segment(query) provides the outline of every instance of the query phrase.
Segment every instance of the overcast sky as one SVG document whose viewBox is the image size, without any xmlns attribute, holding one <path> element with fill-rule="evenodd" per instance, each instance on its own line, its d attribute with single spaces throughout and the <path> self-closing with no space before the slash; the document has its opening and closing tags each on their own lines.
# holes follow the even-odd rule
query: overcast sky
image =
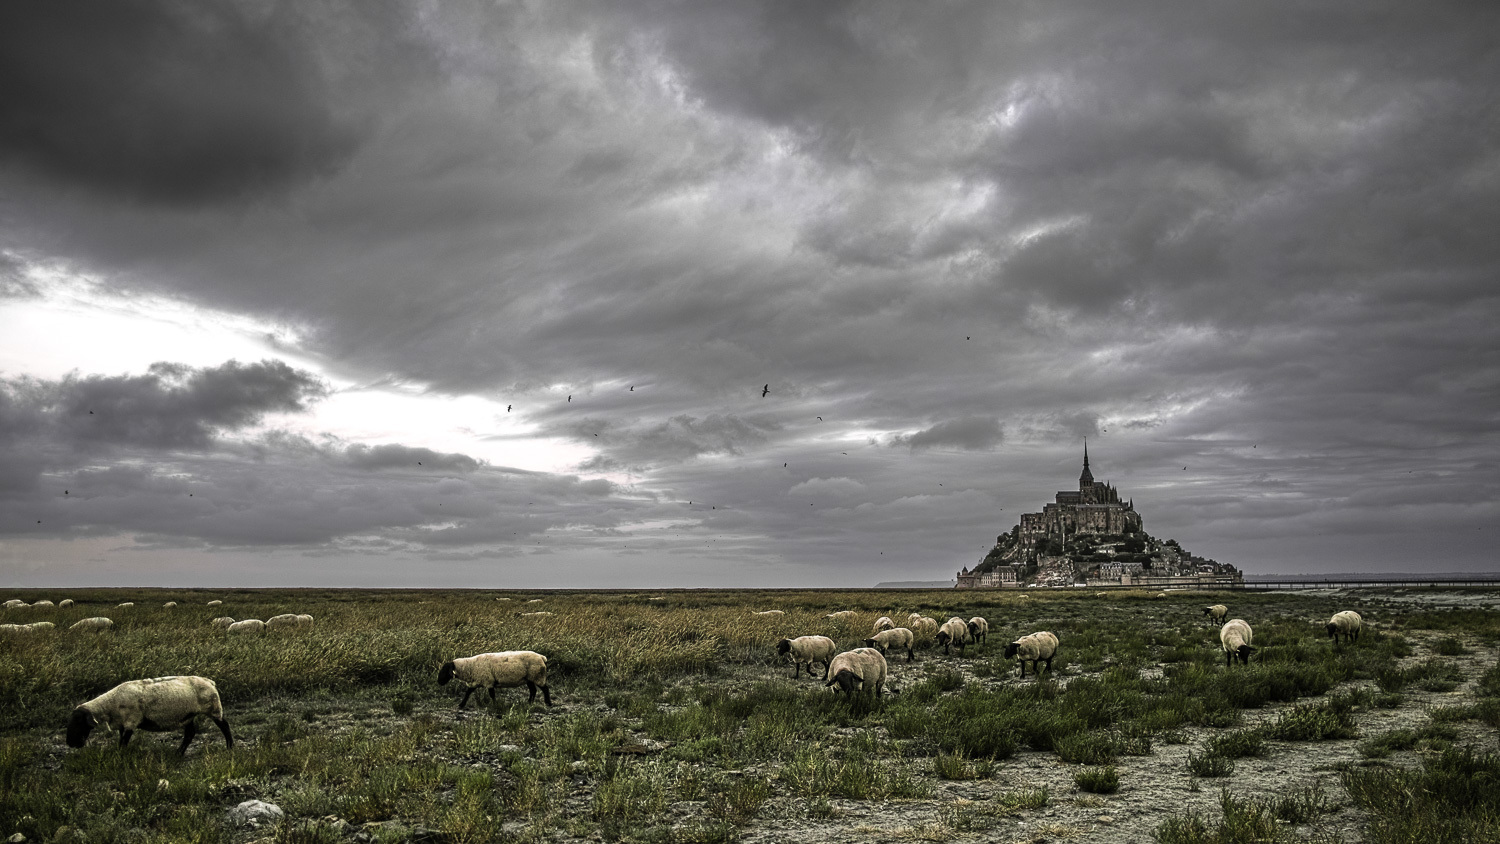
<svg viewBox="0 0 1500 844">
<path fill-rule="evenodd" d="M 1250 572 L 1496 571 L 1500 512 L 1500 5 L 1475 3 L 585 3 L 113 1 L 0 3 L 0 585 L 837 586 L 951 578 L 1027 513 L 1076 485 L 1086 436 L 1094 474 L 1134 500 L 1149 532 Z"/>
</svg>

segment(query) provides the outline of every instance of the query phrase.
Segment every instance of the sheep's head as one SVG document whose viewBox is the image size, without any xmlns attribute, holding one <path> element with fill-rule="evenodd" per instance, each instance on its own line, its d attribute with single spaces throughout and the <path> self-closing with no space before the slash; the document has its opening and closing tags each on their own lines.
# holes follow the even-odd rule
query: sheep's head
<svg viewBox="0 0 1500 844">
<path fill-rule="evenodd" d="M 1203 611 L 1203 615 L 1207 616 L 1211 615 L 1213 611 L 1213 607 L 1205 607 Z"/>
<path fill-rule="evenodd" d="M 1015 657 L 1019 651 L 1020 644 L 1019 641 L 1013 641 L 1006 646 L 1004 653 L 1004 658 L 1011 659 Z"/>
<path fill-rule="evenodd" d="M 946 645 L 952 638 L 948 632 L 944 630 L 940 630 L 935 637 L 937 644 L 942 645 Z"/>
<path fill-rule="evenodd" d="M 95 716 L 83 706 L 78 706 L 73 712 L 69 719 L 66 734 L 66 742 L 69 747 L 80 748 L 84 746 L 92 730 L 97 723 Z"/>
<path fill-rule="evenodd" d="M 854 690 L 861 689 L 863 684 L 863 678 L 847 668 L 843 668 L 826 682 L 825 687 L 837 685 L 841 691 L 847 695 L 851 694 Z"/>
<path fill-rule="evenodd" d="M 1326 625 L 1326 631 L 1330 637 L 1336 639 L 1339 631 L 1339 626 L 1335 623 L 1331 622 Z"/>
<path fill-rule="evenodd" d="M 880 641 L 875 638 L 869 638 L 865 640 L 865 647 L 883 650 L 880 646 Z"/>
<path fill-rule="evenodd" d="M 975 621 L 971 621 L 966 624 L 972 637 L 978 637 L 980 630 L 979 624 Z"/>
<path fill-rule="evenodd" d="M 1238 647 L 1237 652 L 1240 659 L 1243 663 L 1248 665 L 1250 655 L 1257 649 L 1247 644 L 1243 644 Z"/>
<path fill-rule="evenodd" d="M 778 654 L 784 656 L 790 652 L 792 645 L 791 640 L 784 638 L 777 643 L 776 647 Z"/>
<path fill-rule="evenodd" d="M 442 665 L 438 677 L 438 685 L 446 685 L 453 678 L 456 667 L 454 661 L 450 660 Z"/>
</svg>

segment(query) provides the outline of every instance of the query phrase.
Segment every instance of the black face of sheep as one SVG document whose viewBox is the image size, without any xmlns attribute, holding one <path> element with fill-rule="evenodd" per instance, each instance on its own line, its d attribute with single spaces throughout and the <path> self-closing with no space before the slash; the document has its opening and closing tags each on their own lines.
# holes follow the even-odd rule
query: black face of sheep
<svg viewBox="0 0 1500 844">
<path fill-rule="evenodd" d="M 776 646 L 778 654 L 783 657 L 789 653 L 793 644 L 790 639 L 783 639 L 778 642 Z"/>
<path fill-rule="evenodd" d="M 1007 645 L 1003 655 L 1005 659 L 1011 659 L 1015 657 L 1019 650 L 1019 642 L 1012 642 Z"/>
<path fill-rule="evenodd" d="M 825 685 L 830 686 L 837 685 L 839 689 L 847 696 L 852 695 L 858 685 L 862 683 L 862 678 L 849 669 L 845 668 L 833 676 Z"/>
<path fill-rule="evenodd" d="M 96 723 L 94 718 L 85 708 L 79 707 L 74 710 L 69 719 L 66 734 L 66 742 L 69 747 L 76 748 L 82 748 L 86 743 L 90 734 Z"/>
<path fill-rule="evenodd" d="M 980 632 L 979 625 L 974 622 L 969 622 L 967 625 L 971 638 L 977 643 L 980 636 Z"/>
<path fill-rule="evenodd" d="M 880 644 L 878 640 L 874 638 L 869 638 L 865 640 L 865 647 L 878 649 L 884 652 L 885 650 Z"/>
<path fill-rule="evenodd" d="M 1226 651 L 1226 664 L 1231 666 L 1237 657 L 1243 665 L 1248 665 L 1250 659 L 1250 655 L 1257 649 L 1249 645 L 1241 645 L 1233 652 Z"/>
<path fill-rule="evenodd" d="M 448 661 L 441 666 L 438 678 L 438 685 L 445 685 L 451 681 L 454 675 L 455 669 L 455 663 L 452 661 Z"/>
<path fill-rule="evenodd" d="M 946 647 L 951 640 L 951 635 L 945 631 L 939 631 L 934 638 L 937 644 L 942 645 Z"/>
<path fill-rule="evenodd" d="M 1337 642 L 1339 637 L 1339 629 L 1337 624 L 1333 623 L 1328 623 L 1326 626 L 1326 630 L 1331 639 Z"/>
</svg>

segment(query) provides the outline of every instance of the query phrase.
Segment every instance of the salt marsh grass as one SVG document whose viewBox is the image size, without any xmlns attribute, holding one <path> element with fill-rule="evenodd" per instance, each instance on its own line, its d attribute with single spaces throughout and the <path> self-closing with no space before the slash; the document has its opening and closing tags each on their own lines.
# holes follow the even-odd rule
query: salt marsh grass
<svg viewBox="0 0 1500 844">
<path fill-rule="evenodd" d="M 1321 636 L 1327 605 L 1299 595 L 1233 595 L 1236 614 L 1255 619 L 1257 655 L 1250 665 L 1225 669 L 1215 634 L 1201 623 L 1202 595 L 1160 602 L 1126 592 L 1110 595 L 925 592 L 667 592 L 661 601 L 633 592 L 559 593 L 316 590 L 76 590 L 77 607 L 48 611 L 60 629 L 47 635 L 0 638 L 0 819 L 31 840 L 242 842 L 245 834 L 223 825 L 224 809 L 252 796 L 278 803 L 289 813 L 274 841 L 335 841 L 366 824 L 372 840 L 406 840 L 419 826 L 435 840 L 727 841 L 783 818 L 838 825 L 852 803 L 927 807 L 935 831 L 976 829 L 1000 816 L 1061 812 L 1073 802 L 1048 799 L 1057 788 L 1112 795 L 1122 780 L 1136 790 L 1160 746 L 1190 744 L 1189 769 L 1198 777 L 1226 776 L 1237 759 L 1280 753 L 1286 744 L 1358 737 L 1357 714 L 1373 707 L 1408 708 L 1432 695 L 1472 689 L 1409 731 L 1391 730 L 1349 745 L 1349 758 L 1380 760 L 1415 749 L 1443 755 L 1417 771 L 1351 768 L 1342 779 L 1353 800 L 1387 786 L 1435 783 L 1448 828 L 1485 831 L 1490 803 L 1458 790 L 1456 770 L 1487 776 L 1494 757 L 1462 748 L 1464 730 L 1500 725 L 1500 667 L 1464 669 L 1500 643 L 1500 613 L 1412 613 L 1371 625 L 1358 644 L 1334 648 Z M 774 663 L 773 642 L 784 636 L 826 634 L 846 648 L 860 645 L 875 617 L 915 611 L 936 617 L 986 615 L 995 638 L 960 657 L 919 645 L 918 661 L 892 660 L 892 695 L 848 701 Z M 103 730 L 81 751 L 64 748 L 61 729 L 72 707 L 124 679 L 194 673 L 215 679 L 239 742 L 232 751 L 201 736 L 181 758 L 171 737 L 141 735 L 122 753 Z M 521 689 L 456 713 L 457 691 L 435 685 L 437 666 L 456 656 L 516 648 L 546 654 L 555 706 L 528 705 Z M 1220 799 L 1221 821 L 1202 813 L 1159 823 L 1160 841 L 1249 840 L 1211 836 L 1258 833 L 1265 821 L 1314 822 L 1329 801 L 1289 789 L 1279 803 Z M 1052 672 L 1020 679 L 999 644 L 1041 628 L 1062 640 Z M 216 615 L 266 619 L 283 611 L 314 614 L 313 629 L 231 637 L 207 623 Z M 1064 771 L 1051 788 L 1014 788 L 1005 771 L 1022 754 L 1040 754 Z M 115 630 L 87 636 L 65 632 L 67 623 L 96 613 L 115 617 Z M 991 798 L 969 803 L 942 797 L 946 787 L 988 789 Z M 521 617 L 522 601 L 532 596 L 554 616 Z M 1243 727 L 1246 711 L 1262 710 L 1258 727 Z M 1420 633 L 1435 643 L 1422 653 L 1409 636 Z M 856 617 L 829 620 L 828 611 L 848 608 Z M 751 616 L 752 609 L 783 609 L 783 616 Z"/>
</svg>

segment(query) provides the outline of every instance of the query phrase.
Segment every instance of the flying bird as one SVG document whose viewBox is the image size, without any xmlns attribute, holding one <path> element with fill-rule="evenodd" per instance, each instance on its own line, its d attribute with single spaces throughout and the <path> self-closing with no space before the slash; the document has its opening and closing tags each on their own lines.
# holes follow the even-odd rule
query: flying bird
<svg viewBox="0 0 1500 844">
<path fill-rule="evenodd" d="M 507 406 L 507 412 L 509 412 L 511 411 L 513 406 L 509 404 Z"/>
<path fill-rule="evenodd" d="M 762 399 L 769 393 L 769 386 L 767 383 L 763 388 L 761 395 Z"/>
<path fill-rule="evenodd" d="M 568 402 L 571 402 L 571 398 L 572 398 L 571 394 L 570 394 L 567 399 Z"/>
<path fill-rule="evenodd" d="M 634 390 L 634 386 L 632 384 L 629 388 L 629 391 L 633 391 Z"/>
<path fill-rule="evenodd" d="M 823 421 L 823 418 L 820 416 L 815 417 L 820 421 Z"/>
</svg>

